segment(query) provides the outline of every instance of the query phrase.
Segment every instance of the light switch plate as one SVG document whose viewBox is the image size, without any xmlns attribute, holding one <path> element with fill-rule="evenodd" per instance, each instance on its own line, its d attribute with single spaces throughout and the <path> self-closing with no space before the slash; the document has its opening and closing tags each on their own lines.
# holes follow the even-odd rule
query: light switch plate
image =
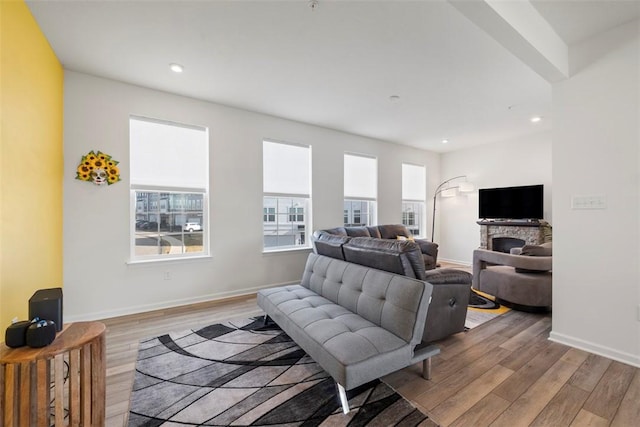
<svg viewBox="0 0 640 427">
<path fill-rule="evenodd" d="M 575 210 L 584 209 L 606 209 L 606 196 L 602 195 L 584 195 L 586 196 L 573 195 L 571 201 L 571 208 Z"/>
</svg>

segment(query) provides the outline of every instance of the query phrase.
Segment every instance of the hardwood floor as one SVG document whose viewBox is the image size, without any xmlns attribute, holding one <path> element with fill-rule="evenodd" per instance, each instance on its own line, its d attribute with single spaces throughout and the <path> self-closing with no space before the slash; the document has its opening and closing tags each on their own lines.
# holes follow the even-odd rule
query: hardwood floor
<svg viewBox="0 0 640 427">
<path fill-rule="evenodd" d="M 433 379 L 428 381 L 421 378 L 419 364 L 387 376 L 384 380 L 441 426 L 614 426 L 619 427 L 636 426 L 640 417 L 640 369 L 546 340 L 551 327 L 551 316 L 511 311 L 466 333 L 460 333 L 439 342 L 442 351 L 433 361 Z M 254 297 L 240 297 L 221 302 L 200 304 L 105 320 L 107 330 L 107 426 L 126 426 L 138 344 L 140 339 L 218 322 L 261 314 Z"/>
</svg>

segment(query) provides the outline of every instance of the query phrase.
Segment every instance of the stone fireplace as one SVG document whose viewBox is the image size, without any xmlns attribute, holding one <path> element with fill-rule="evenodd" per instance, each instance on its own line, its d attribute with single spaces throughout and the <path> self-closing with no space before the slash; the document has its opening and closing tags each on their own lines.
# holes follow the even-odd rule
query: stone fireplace
<svg viewBox="0 0 640 427">
<path fill-rule="evenodd" d="M 497 250 L 504 252 L 509 252 L 509 248 L 521 246 L 525 244 L 532 245 L 538 245 L 550 240 L 550 225 L 545 221 L 536 222 L 518 221 L 478 221 L 480 228 L 480 249 Z"/>
</svg>

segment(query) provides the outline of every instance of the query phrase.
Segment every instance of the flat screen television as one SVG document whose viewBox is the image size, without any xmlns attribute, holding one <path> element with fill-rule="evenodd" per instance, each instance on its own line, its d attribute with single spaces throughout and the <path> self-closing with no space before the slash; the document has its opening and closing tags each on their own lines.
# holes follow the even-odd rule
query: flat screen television
<svg viewBox="0 0 640 427">
<path fill-rule="evenodd" d="M 543 219 L 543 185 L 531 185 L 525 186 L 479 189 L 479 217 L 482 219 Z"/>
</svg>

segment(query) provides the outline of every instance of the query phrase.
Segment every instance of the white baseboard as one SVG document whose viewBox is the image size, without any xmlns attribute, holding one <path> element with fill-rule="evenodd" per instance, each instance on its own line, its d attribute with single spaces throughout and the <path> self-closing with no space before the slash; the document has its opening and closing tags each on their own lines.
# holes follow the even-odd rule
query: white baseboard
<svg viewBox="0 0 640 427">
<path fill-rule="evenodd" d="M 126 308 L 74 315 L 64 315 L 64 323 L 72 322 L 101 320 L 116 317 L 147 312 L 157 310 L 177 307 L 179 306 L 214 301 L 227 298 L 254 294 L 261 289 L 278 286 L 284 286 L 294 284 L 299 282 L 294 281 L 277 284 L 270 284 L 244 289 L 237 291 L 230 291 L 211 294 L 194 297 L 149 304 L 127 307 Z"/>
<path fill-rule="evenodd" d="M 572 347 L 592 353 L 636 367 L 640 368 L 640 355 L 636 355 L 620 351 L 594 343 L 552 331 L 549 336 L 549 340 Z"/>
<path fill-rule="evenodd" d="M 463 261 L 439 257 L 437 261 L 441 261 L 451 263 L 459 264 L 467 267 L 471 267 L 472 265 L 473 264 L 467 261 Z"/>
</svg>

